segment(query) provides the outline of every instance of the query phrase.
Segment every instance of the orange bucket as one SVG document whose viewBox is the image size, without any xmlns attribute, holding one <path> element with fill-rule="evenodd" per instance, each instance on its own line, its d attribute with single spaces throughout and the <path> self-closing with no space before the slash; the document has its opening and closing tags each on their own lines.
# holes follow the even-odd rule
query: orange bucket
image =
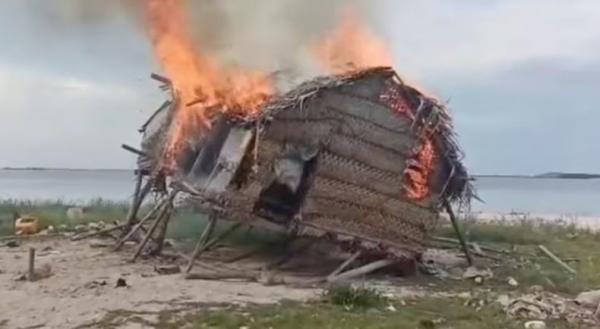
<svg viewBox="0 0 600 329">
<path fill-rule="evenodd" d="M 25 216 L 17 219 L 15 223 L 15 230 L 17 235 L 29 235 L 38 233 L 42 229 L 38 218 L 30 216 Z"/>
</svg>

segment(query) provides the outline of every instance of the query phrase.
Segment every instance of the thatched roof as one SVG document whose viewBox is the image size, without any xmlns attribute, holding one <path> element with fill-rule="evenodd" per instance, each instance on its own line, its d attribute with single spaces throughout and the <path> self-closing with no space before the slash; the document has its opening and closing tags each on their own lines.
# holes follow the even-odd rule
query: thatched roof
<svg viewBox="0 0 600 329">
<path fill-rule="evenodd" d="M 388 76 L 416 102 L 414 108 L 418 111 L 417 106 L 422 110 L 427 110 L 427 115 L 416 114 L 415 128 L 417 132 L 423 129 L 433 128 L 435 137 L 443 157 L 449 166 L 454 169 L 450 174 L 442 196 L 452 202 L 468 203 L 475 195 L 473 187 L 469 182 L 469 175 L 463 163 L 464 154 L 459 146 L 451 117 L 447 107 L 436 99 L 424 94 L 412 86 L 405 84 L 393 69 L 389 67 L 377 67 L 368 69 L 355 71 L 340 75 L 324 76 L 307 81 L 287 93 L 275 98 L 269 103 L 265 107 L 259 118 L 254 118 L 252 121 L 268 118 L 278 111 L 287 110 L 302 110 L 305 103 L 325 89 L 332 89 L 359 82 L 363 79 L 379 75 Z M 418 104 L 421 100 L 425 104 Z"/>
</svg>

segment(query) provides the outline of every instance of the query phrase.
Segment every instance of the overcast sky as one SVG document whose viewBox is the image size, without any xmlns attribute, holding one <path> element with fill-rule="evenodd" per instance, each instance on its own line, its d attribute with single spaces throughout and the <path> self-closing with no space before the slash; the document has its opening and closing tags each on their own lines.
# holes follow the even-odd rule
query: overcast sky
<svg viewBox="0 0 600 329">
<path fill-rule="evenodd" d="M 387 40 L 394 52 L 397 70 L 410 81 L 414 81 L 441 98 L 449 100 L 470 172 L 485 174 L 530 174 L 548 171 L 573 171 L 600 172 L 600 130 L 596 126 L 600 119 L 600 107 L 596 98 L 600 89 L 600 0 L 529 0 L 395 1 L 387 0 L 380 3 L 375 27 Z M 132 156 L 118 148 L 121 143 L 138 144 L 139 138 L 136 129 L 163 100 L 163 96 L 147 75 L 157 68 L 144 32 L 126 15 L 115 15 L 101 23 L 80 25 L 47 24 L 30 0 L 1 0 L 0 6 L 0 166 L 31 166 L 89 168 L 131 168 L 135 164 Z M 44 0 L 46 5 L 55 0 Z"/>
</svg>

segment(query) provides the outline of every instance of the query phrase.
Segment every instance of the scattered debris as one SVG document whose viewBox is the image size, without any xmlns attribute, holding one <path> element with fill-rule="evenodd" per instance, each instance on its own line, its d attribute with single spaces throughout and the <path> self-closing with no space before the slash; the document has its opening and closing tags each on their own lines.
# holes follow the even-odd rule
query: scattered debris
<svg viewBox="0 0 600 329">
<path fill-rule="evenodd" d="M 509 316 L 516 319 L 541 321 L 550 319 L 551 320 L 563 319 L 572 324 L 598 325 L 599 321 L 594 316 L 594 309 L 586 308 L 571 300 L 558 295 L 546 292 L 523 295 L 513 299 L 506 304 L 505 301 L 497 301 L 503 305 L 506 312 Z"/>
<path fill-rule="evenodd" d="M 10 248 L 15 248 L 20 246 L 20 244 L 19 240 L 15 239 L 10 240 L 7 241 L 2 245 Z"/>
<path fill-rule="evenodd" d="M 84 285 L 85 288 L 92 289 L 104 286 L 108 285 L 107 284 L 106 280 L 94 280 Z"/>
<path fill-rule="evenodd" d="M 87 224 L 87 229 L 91 231 L 96 231 L 100 229 L 100 227 L 97 223 L 93 222 L 91 222 Z"/>
<path fill-rule="evenodd" d="M 117 288 L 124 287 L 128 287 L 128 285 L 125 279 L 121 278 L 118 278 L 116 282 L 116 283 L 115 287 Z"/>
<path fill-rule="evenodd" d="M 87 231 L 87 226 L 82 224 L 78 224 L 73 227 L 73 229 L 74 231 L 80 233 Z"/>
<path fill-rule="evenodd" d="M 462 276 L 463 279 L 468 280 L 472 280 L 476 283 L 479 284 L 483 284 L 485 280 L 493 278 L 494 275 L 492 271 L 489 269 L 482 270 L 477 268 L 473 266 L 469 266 L 465 271 Z"/>
<path fill-rule="evenodd" d="M 511 317 L 519 319 L 535 319 L 542 320 L 550 318 L 556 318 L 565 312 L 566 309 L 565 300 L 558 296 L 551 294 L 527 294 L 514 299 L 510 301 L 507 307 L 507 312 Z"/>
<path fill-rule="evenodd" d="M 180 267 L 177 265 L 172 265 L 168 266 L 156 266 L 154 267 L 154 271 L 162 275 L 168 275 L 180 273 L 181 271 Z"/>
<path fill-rule="evenodd" d="M 387 306 L 386 309 L 388 311 L 392 312 L 396 312 L 397 310 L 395 306 L 391 304 Z"/>
</svg>

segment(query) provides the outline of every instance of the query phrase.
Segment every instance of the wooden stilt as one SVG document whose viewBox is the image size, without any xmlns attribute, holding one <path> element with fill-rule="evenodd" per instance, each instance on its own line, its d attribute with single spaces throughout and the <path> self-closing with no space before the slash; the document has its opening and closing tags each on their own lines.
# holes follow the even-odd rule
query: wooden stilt
<svg viewBox="0 0 600 329">
<path fill-rule="evenodd" d="M 327 280 L 329 280 L 333 278 L 339 274 L 355 261 L 361 254 L 363 253 L 359 250 L 346 260 L 337 268 L 330 274 L 328 275 Z"/>
<path fill-rule="evenodd" d="M 138 211 L 142 203 L 146 196 L 150 192 L 152 185 L 152 180 L 149 178 L 143 188 L 141 187 L 143 179 L 143 175 L 140 170 L 137 175 L 136 183 L 132 203 L 129 210 L 125 221 L 126 227 L 123 234 L 127 234 L 133 225 L 136 220 Z"/>
<path fill-rule="evenodd" d="M 144 223 L 151 218 L 168 202 L 168 197 L 159 202 L 132 228 L 119 240 L 113 249 L 113 251 L 118 251 L 126 241 L 130 239 L 138 230 L 142 229 Z"/>
<path fill-rule="evenodd" d="M 211 240 L 207 242 L 202 246 L 196 250 L 194 250 L 194 253 L 190 259 L 187 267 L 185 272 L 188 273 L 190 272 L 193 266 L 196 259 L 204 252 L 210 249 L 219 242 L 241 227 L 243 223 L 239 222 L 234 224 L 226 230 L 224 231 L 216 237 Z"/>
<path fill-rule="evenodd" d="M 186 268 L 186 273 L 190 272 L 193 266 L 195 260 L 198 256 L 202 249 L 206 244 L 210 238 L 218 220 L 216 214 L 211 214 L 208 222 L 205 228 L 199 238 L 193 252 L 191 257 L 189 259 L 188 264 Z"/>
<path fill-rule="evenodd" d="M 171 204 L 175 196 L 176 192 L 172 191 L 167 199 L 160 212 L 156 218 L 154 222 L 146 234 L 146 235 L 140 244 L 137 250 L 132 259 L 132 263 L 137 259 L 142 252 L 145 246 L 162 220 L 165 220 L 166 213 L 168 212 L 171 207 Z"/>
<path fill-rule="evenodd" d="M 444 199 L 443 201 L 443 205 L 449 216 L 451 220 L 451 222 L 461 246 L 470 267 L 473 265 L 473 260 L 470 253 L 468 246 L 460 229 L 457 219 L 451 206 L 449 202 Z"/>
<path fill-rule="evenodd" d="M 154 255 L 159 255 L 161 252 L 164 246 L 164 242 L 166 235 L 168 225 L 172 217 L 172 213 L 173 209 L 171 208 L 166 214 L 164 219 L 162 221 L 160 226 L 159 231 L 155 239 L 154 238 L 155 243 L 155 247 L 152 249 L 151 254 Z"/>
<path fill-rule="evenodd" d="M 388 259 L 383 260 L 379 260 L 355 269 L 344 272 L 335 276 L 329 277 L 327 278 L 327 282 L 331 283 L 351 279 L 360 276 L 365 275 L 380 269 L 392 265 L 397 261 Z"/>
</svg>

